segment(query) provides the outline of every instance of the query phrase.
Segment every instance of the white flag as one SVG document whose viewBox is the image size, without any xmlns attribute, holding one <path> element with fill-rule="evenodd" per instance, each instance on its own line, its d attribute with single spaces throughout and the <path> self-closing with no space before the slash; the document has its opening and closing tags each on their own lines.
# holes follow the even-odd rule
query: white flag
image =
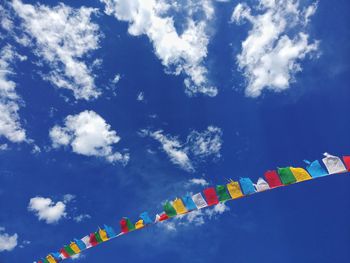
<svg viewBox="0 0 350 263">
<path fill-rule="evenodd" d="M 270 188 L 268 184 L 264 179 L 260 177 L 257 182 L 254 186 L 255 186 L 257 191 L 259 192 L 269 190 L 267 189 L 271 189 Z"/>
<path fill-rule="evenodd" d="M 192 199 L 195 204 L 198 210 L 199 209 L 200 209 L 208 206 L 206 202 L 201 193 L 198 193 L 194 195 L 193 194 Z"/>
<path fill-rule="evenodd" d="M 322 159 L 322 160 L 326 167 L 329 173 L 329 174 L 333 174 L 340 173 L 348 171 L 347 170 L 340 158 L 336 156 L 331 155 L 327 153 L 324 153 L 325 158 Z"/>
<path fill-rule="evenodd" d="M 86 248 L 89 248 L 93 245 L 90 244 L 90 240 L 89 236 L 84 236 L 81 240 L 86 246 Z"/>
</svg>

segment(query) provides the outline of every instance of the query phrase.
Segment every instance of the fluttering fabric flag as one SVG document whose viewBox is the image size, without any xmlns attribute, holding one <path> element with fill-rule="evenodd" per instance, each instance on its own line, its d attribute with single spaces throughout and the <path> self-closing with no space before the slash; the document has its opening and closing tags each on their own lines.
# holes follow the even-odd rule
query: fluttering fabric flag
<svg viewBox="0 0 350 263">
<path fill-rule="evenodd" d="M 46 258 L 49 263 L 56 263 L 56 261 L 52 255 L 48 255 Z"/>
<path fill-rule="evenodd" d="M 94 233 L 91 233 L 89 237 L 89 242 L 91 246 L 95 246 L 98 245 L 98 241 L 97 243 L 96 237 Z"/>
<path fill-rule="evenodd" d="M 303 161 L 307 164 L 308 164 L 306 168 L 310 175 L 314 178 L 325 176 L 327 175 L 327 174 L 326 170 L 322 167 L 318 160 L 316 160 L 312 162 L 305 160 Z"/>
<path fill-rule="evenodd" d="M 231 182 L 227 184 L 227 188 L 232 198 L 232 199 L 236 199 L 242 197 L 243 195 L 243 194 L 240 187 L 239 183 L 235 181 L 231 181 Z"/>
<path fill-rule="evenodd" d="M 107 232 L 103 229 L 99 229 L 99 235 L 101 238 L 103 242 L 104 240 L 104 242 L 108 240 Z"/>
<path fill-rule="evenodd" d="M 177 215 L 175 208 L 171 205 L 171 203 L 167 201 L 164 205 L 163 208 L 164 208 L 164 212 L 166 213 L 168 217 L 173 217 Z"/>
<path fill-rule="evenodd" d="M 196 210 L 197 208 L 195 204 L 192 199 L 192 197 L 188 194 L 186 195 L 182 198 L 185 205 L 188 211 Z"/>
<path fill-rule="evenodd" d="M 331 155 L 327 153 L 324 153 L 325 158 L 322 159 L 323 162 L 327 169 L 329 173 L 329 174 L 333 174 L 340 173 L 347 171 L 346 167 L 344 165 L 339 157 Z"/>
<path fill-rule="evenodd" d="M 82 250 L 86 249 L 86 245 L 85 244 L 82 240 L 76 239 L 74 239 L 75 243 L 76 243 L 80 250 Z"/>
<path fill-rule="evenodd" d="M 65 245 L 67 246 L 64 246 L 64 250 L 66 251 L 69 256 L 72 256 L 76 254 L 69 245 Z"/>
<path fill-rule="evenodd" d="M 134 225 L 130 220 L 129 218 L 125 217 L 125 219 L 127 223 L 128 230 L 131 231 L 135 230 L 135 226 Z"/>
<path fill-rule="evenodd" d="M 278 173 L 282 182 L 284 185 L 288 185 L 296 182 L 296 179 L 293 174 L 289 167 L 286 167 L 282 168 L 278 168 Z"/>
<path fill-rule="evenodd" d="M 301 168 L 290 167 L 290 169 L 294 176 L 297 182 L 300 182 L 312 179 L 312 177 L 310 175 L 305 169 Z"/>
<path fill-rule="evenodd" d="M 96 240 L 98 243 L 102 243 L 103 241 L 99 234 L 99 232 L 95 232 L 94 234 L 96 238 Z"/>
<path fill-rule="evenodd" d="M 153 223 L 152 222 L 152 221 L 150 217 L 147 212 L 142 212 L 144 213 L 141 213 L 140 217 L 143 221 L 145 225 Z"/>
<path fill-rule="evenodd" d="M 156 222 L 161 222 L 166 220 L 170 218 L 166 215 L 168 214 L 163 213 L 160 215 L 157 214 L 156 217 Z"/>
<path fill-rule="evenodd" d="M 109 239 L 114 237 L 117 236 L 117 235 L 113 228 L 107 225 L 104 225 L 104 228 L 107 233 Z"/>
<path fill-rule="evenodd" d="M 256 191 L 254 186 L 253 183 L 250 178 L 240 178 L 239 183 L 240 181 L 241 188 L 243 192 L 244 195 L 247 195 L 255 193 Z"/>
<path fill-rule="evenodd" d="M 220 202 L 224 202 L 231 199 L 231 198 L 228 192 L 227 193 L 227 189 L 225 185 L 217 185 L 216 187 L 216 191 Z"/>
<path fill-rule="evenodd" d="M 279 187 L 284 185 L 282 183 L 279 176 L 275 170 L 268 170 L 270 171 L 266 171 L 264 175 L 270 187 L 270 188 L 274 188 Z"/>
<path fill-rule="evenodd" d="M 214 187 L 210 187 L 203 190 L 203 191 L 206 201 L 209 207 L 210 206 L 215 205 L 219 203 L 219 200 Z"/>
<path fill-rule="evenodd" d="M 260 177 L 255 185 L 254 185 L 258 193 L 259 192 L 265 191 L 269 189 L 270 189 L 269 185 L 264 179 Z"/>
<path fill-rule="evenodd" d="M 76 254 L 80 253 L 80 249 L 79 248 L 76 244 L 77 243 L 71 242 L 70 245 L 70 247 L 74 252 Z"/>
<path fill-rule="evenodd" d="M 201 193 L 197 193 L 192 196 L 192 199 L 195 204 L 197 208 L 197 209 L 201 209 L 208 206 L 208 205 L 203 197 Z"/>
<path fill-rule="evenodd" d="M 52 255 L 52 257 L 58 262 L 62 261 L 63 258 L 62 258 L 60 253 L 58 252 L 54 252 L 50 254 Z"/>
<path fill-rule="evenodd" d="M 142 219 L 138 220 L 135 224 L 135 229 L 140 229 L 144 227 L 144 223 Z"/>
<path fill-rule="evenodd" d="M 176 213 L 180 215 L 180 214 L 184 214 L 188 212 L 184 204 L 180 198 L 176 198 L 173 202 L 173 206 L 176 211 Z"/>
<path fill-rule="evenodd" d="M 347 171 L 350 171 L 350 156 L 343 156 L 343 161 L 347 169 Z"/>
<path fill-rule="evenodd" d="M 61 257 L 64 259 L 68 258 L 71 256 L 63 249 L 65 248 L 63 248 L 59 250 L 60 252 Z"/>
<path fill-rule="evenodd" d="M 45 259 L 44 257 L 43 262 L 45 263 L 49 263 L 49 262 L 46 257 Z"/>
<path fill-rule="evenodd" d="M 121 232 L 123 233 L 127 233 L 129 230 L 127 224 L 127 222 L 125 218 L 122 218 L 120 221 Z"/>
<path fill-rule="evenodd" d="M 90 237 L 91 236 L 87 235 L 85 236 L 80 240 L 85 244 L 86 248 L 88 248 L 92 247 L 92 244 L 90 242 Z"/>
</svg>

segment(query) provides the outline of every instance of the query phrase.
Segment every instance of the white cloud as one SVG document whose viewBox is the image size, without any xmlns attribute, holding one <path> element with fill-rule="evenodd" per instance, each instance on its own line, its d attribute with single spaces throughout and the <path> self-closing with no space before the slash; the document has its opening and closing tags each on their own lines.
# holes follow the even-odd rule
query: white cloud
<svg viewBox="0 0 350 263">
<path fill-rule="evenodd" d="M 76 198 L 76 196 L 71 194 L 65 194 L 63 197 L 63 201 L 64 203 L 68 203 L 72 201 Z"/>
<path fill-rule="evenodd" d="M 67 215 L 66 211 L 66 206 L 64 202 L 60 201 L 59 200 L 56 204 L 49 198 L 37 197 L 33 197 L 35 198 L 31 198 L 28 206 L 28 210 L 35 213 L 39 220 L 44 220 L 47 224 L 51 224 L 56 223 Z"/>
<path fill-rule="evenodd" d="M 78 223 L 79 223 L 87 219 L 89 219 L 92 217 L 88 214 L 83 214 L 73 217 L 73 220 Z"/>
<path fill-rule="evenodd" d="M 21 126 L 19 114 L 20 105 L 22 104 L 20 98 L 17 94 L 15 89 L 16 85 L 10 78 L 14 73 L 11 67 L 11 63 L 12 63 L 17 59 L 22 60 L 26 59 L 25 58 L 16 53 L 12 47 L 7 45 L 1 49 L 0 54 L 0 136 L 3 136 L 12 142 L 18 143 L 26 141 L 26 135 L 25 131 Z"/>
<path fill-rule="evenodd" d="M 182 2 L 181 5 L 176 2 L 169 0 L 100 0 L 105 6 L 105 12 L 109 15 L 113 15 L 119 20 L 129 22 L 129 33 L 134 36 L 137 36 L 145 34 L 153 44 L 155 53 L 162 63 L 166 68 L 166 72 L 178 75 L 183 73 L 187 76 L 185 80 L 186 92 L 189 95 L 200 93 L 210 96 L 216 96 L 218 88 L 211 86 L 207 78 L 208 71 L 204 65 L 204 61 L 207 56 L 207 47 L 209 42 L 208 29 L 209 22 L 213 17 L 214 12 L 211 0 L 187 0 Z M 185 16 L 181 19 L 180 26 L 181 30 L 177 30 L 174 16 Z"/>
<path fill-rule="evenodd" d="M 0 252 L 7 251 L 11 251 L 17 246 L 17 242 L 18 236 L 16 233 L 12 235 L 10 235 L 7 233 L 3 233 L 4 230 L 5 232 L 5 228 L 1 227 L 0 228 Z"/>
<path fill-rule="evenodd" d="M 243 71 L 248 83 L 246 90 L 247 96 L 258 97 L 264 89 L 269 89 L 278 92 L 289 88 L 290 83 L 294 81 L 294 75 L 302 70 L 300 63 L 307 55 L 318 49 L 318 41 L 310 43 L 309 36 L 305 31 L 305 27 L 309 23 L 310 17 L 315 13 L 317 6 L 317 2 L 305 8 L 300 8 L 298 0 L 259 0 L 259 4 L 255 9 L 262 14 L 253 15 L 250 7 L 246 3 L 241 3 L 236 6 L 232 15 L 232 21 L 238 23 L 246 20 L 250 22 L 253 27 L 249 32 L 248 36 L 242 43 L 242 52 L 237 56 L 238 66 Z"/>
<path fill-rule="evenodd" d="M 144 101 L 144 92 L 141 91 L 141 93 L 140 91 L 137 97 L 137 101 Z"/>
<path fill-rule="evenodd" d="M 50 131 L 50 135 L 53 147 L 58 148 L 62 146 L 71 146 L 73 152 L 81 155 L 102 157 L 111 163 L 118 162 L 125 164 L 129 161 L 129 154 L 123 154 L 113 150 L 113 145 L 117 144 L 121 139 L 114 130 L 111 130 L 111 128 L 102 117 L 93 111 L 84 111 L 76 115 L 70 115 L 65 118 L 64 122 L 64 126 L 54 126 Z"/>
<path fill-rule="evenodd" d="M 22 26 L 29 36 L 35 40 L 35 45 L 30 43 L 28 44 L 35 46 L 35 53 L 46 61 L 50 67 L 49 73 L 46 74 L 44 78 L 49 81 L 58 88 L 64 88 L 72 91 L 76 99 L 83 99 L 87 100 L 98 97 L 100 93 L 96 87 L 94 81 L 94 77 L 88 66 L 83 60 L 91 51 L 98 48 L 100 36 L 98 25 L 91 22 L 91 18 L 92 14 L 96 13 L 97 9 L 83 7 L 76 9 L 72 8 L 61 3 L 57 6 L 51 8 L 47 6 L 39 4 L 36 5 L 24 4 L 19 0 L 13 0 L 12 5 L 16 13 L 23 21 Z"/>
<path fill-rule="evenodd" d="M 189 180 L 189 184 L 194 185 L 206 186 L 210 184 L 204 179 L 202 178 L 193 178 Z"/>
<path fill-rule="evenodd" d="M 151 132 L 148 130 L 141 130 L 140 135 L 143 136 L 149 136 L 160 142 L 164 151 L 169 157 L 172 162 L 188 172 L 192 172 L 195 171 L 195 163 L 197 162 L 206 160 L 209 157 L 220 158 L 220 153 L 222 142 L 222 133 L 221 129 L 210 125 L 207 129 L 201 132 L 196 131 L 192 131 L 187 137 L 186 141 L 183 144 L 179 139 L 179 138 L 168 135 L 164 135 L 162 130 L 158 130 L 160 131 Z"/>
</svg>

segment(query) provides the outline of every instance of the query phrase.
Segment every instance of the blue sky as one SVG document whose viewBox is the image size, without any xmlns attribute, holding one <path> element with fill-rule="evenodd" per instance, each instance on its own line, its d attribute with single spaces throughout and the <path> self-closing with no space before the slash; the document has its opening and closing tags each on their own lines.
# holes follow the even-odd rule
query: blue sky
<svg viewBox="0 0 350 263">
<path fill-rule="evenodd" d="M 125 215 L 135 222 L 141 212 L 147 211 L 153 216 L 161 211 L 163 202 L 185 194 L 202 190 L 205 186 L 224 183 L 230 178 L 251 177 L 255 182 L 266 170 L 290 165 L 303 166 L 303 159 L 321 159 L 324 151 L 337 155 L 349 155 L 349 72 L 350 40 L 349 18 L 350 4 L 346 1 L 270 1 L 266 0 L 228 1 L 196 0 L 168 1 L 93 0 L 85 1 L 0 1 L 0 209 L 0 263 L 32 262 L 60 248 L 74 238 L 80 238 L 106 223 L 118 229 L 119 219 Z M 210 262 L 214 261 L 257 262 L 347 262 L 350 258 L 350 210 L 349 176 L 337 175 L 247 197 L 207 211 L 135 232 L 88 250 L 74 262 L 106 262 L 113 260 L 120 262 Z"/>
</svg>

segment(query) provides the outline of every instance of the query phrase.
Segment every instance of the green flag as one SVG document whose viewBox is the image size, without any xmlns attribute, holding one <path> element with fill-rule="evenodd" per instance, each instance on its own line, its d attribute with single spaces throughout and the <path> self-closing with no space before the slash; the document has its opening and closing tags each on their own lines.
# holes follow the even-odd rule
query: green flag
<svg viewBox="0 0 350 263">
<path fill-rule="evenodd" d="M 289 167 L 285 167 L 287 168 L 278 168 L 278 173 L 283 184 L 286 185 L 291 184 L 296 182 L 296 179 L 293 174 Z"/>
<path fill-rule="evenodd" d="M 135 230 L 135 225 L 129 220 L 131 219 L 125 218 L 127 223 L 128 230 L 130 231 Z"/>
<path fill-rule="evenodd" d="M 98 232 L 95 232 L 94 234 L 96 238 L 96 240 L 98 243 L 102 243 L 103 241 Z"/>
<path fill-rule="evenodd" d="M 173 217 L 177 215 L 175 208 L 169 203 L 171 202 L 166 202 L 164 205 L 164 211 L 168 217 Z"/>
<path fill-rule="evenodd" d="M 69 256 L 71 256 L 75 255 L 75 253 L 69 245 L 65 245 L 67 246 L 64 246 L 64 250 L 66 251 Z"/>
<path fill-rule="evenodd" d="M 229 195 L 225 186 L 223 185 L 217 185 L 216 187 L 216 191 L 219 198 L 219 201 L 222 202 L 226 201 L 230 199 L 231 199 L 230 195 Z"/>
</svg>

